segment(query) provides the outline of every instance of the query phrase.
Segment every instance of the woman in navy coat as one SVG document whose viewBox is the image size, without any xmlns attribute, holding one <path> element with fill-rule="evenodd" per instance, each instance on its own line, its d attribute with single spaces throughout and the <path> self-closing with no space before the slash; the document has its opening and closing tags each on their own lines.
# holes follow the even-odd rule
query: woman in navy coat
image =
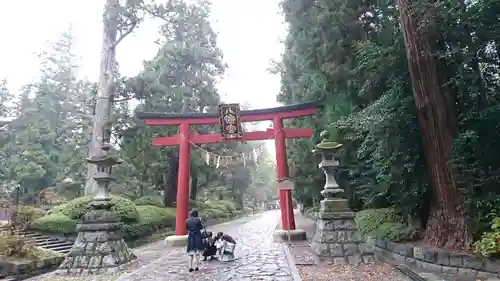
<svg viewBox="0 0 500 281">
<path fill-rule="evenodd" d="M 202 233 L 204 227 L 199 216 L 197 210 L 193 210 L 190 215 L 186 222 L 186 227 L 188 232 L 187 251 L 189 258 L 189 272 L 192 272 L 194 270 L 199 271 L 200 255 L 202 251 L 203 253 L 204 247 Z"/>
</svg>

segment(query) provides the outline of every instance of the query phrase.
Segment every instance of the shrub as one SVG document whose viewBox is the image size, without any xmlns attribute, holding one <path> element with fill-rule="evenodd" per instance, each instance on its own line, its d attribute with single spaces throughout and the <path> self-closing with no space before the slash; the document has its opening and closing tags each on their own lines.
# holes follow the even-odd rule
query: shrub
<svg viewBox="0 0 500 281">
<path fill-rule="evenodd" d="M 358 228 L 362 233 L 367 235 L 372 232 L 382 224 L 385 223 L 401 222 L 401 217 L 394 209 L 390 208 L 384 208 L 380 209 L 367 209 L 356 213 L 355 221 Z"/>
<path fill-rule="evenodd" d="M 0 236 L 0 254 L 4 256 L 11 257 L 24 257 L 25 255 L 25 250 L 23 250 L 23 246 L 27 243 L 26 242 L 24 238 L 17 235 L 12 235 L 10 234 L 6 231 L 7 232 L 3 232 Z"/>
<path fill-rule="evenodd" d="M 223 206 L 229 213 L 233 213 L 237 211 L 237 209 L 236 204 L 230 201 L 220 200 L 215 202 L 217 203 L 215 204 L 219 204 Z"/>
<path fill-rule="evenodd" d="M 156 206 L 162 208 L 166 207 L 165 206 L 161 200 L 156 197 L 152 196 L 145 196 L 135 200 L 134 203 L 138 206 L 149 205 Z"/>
<path fill-rule="evenodd" d="M 407 241 L 415 238 L 417 231 L 414 227 L 408 226 L 402 223 L 402 219 L 396 210 L 389 208 L 384 208 L 382 209 L 369 209 L 358 212 L 355 219 L 356 225 L 363 235 L 365 235 L 380 239 L 383 239 L 395 242 Z"/>
<path fill-rule="evenodd" d="M 417 232 L 415 228 L 405 225 L 399 222 L 385 222 L 371 232 L 370 235 L 371 237 L 381 239 L 388 240 L 394 242 L 398 242 L 411 240 L 415 238 Z"/>
<path fill-rule="evenodd" d="M 44 211 L 33 207 L 24 205 L 20 205 L 18 210 L 17 213 L 13 214 L 11 218 L 13 225 L 16 229 L 19 229 L 24 230 L 29 228 L 33 221 L 43 216 L 44 215 Z"/>
<path fill-rule="evenodd" d="M 123 235 L 126 240 L 131 240 L 146 236 L 151 234 L 162 228 L 171 227 L 175 226 L 175 209 L 169 208 L 162 208 L 155 206 L 147 205 L 142 206 L 138 206 L 136 207 L 139 214 L 139 218 L 138 222 L 131 224 L 125 224 L 123 227 Z"/>
<path fill-rule="evenodd" d="M 37 219 L 32 223 L 31 227 L 42 232 L 55 233 L 67 235 L 74 234 L 76 230 L 76 226 L 78 222 L 77 220 L 74 220 L 67 216 L 61 213 L 52 213 L 54 214 L 49 214 Z"/>
<path fill-rule="evenodd" d="M 500 257 L 500 217 L 496 217 L 498 218 L 493 219 L 491 227 L 492 232 L 487 232 L 482 235 L 481 239 L 477 241 L 473 244 L 474 252 L 484 257 L 490 258 L 491 257 Z"/>
<path fill-rule="evenodd" d="M 201 210 L 200 212 L 200 216 L 204 219 L 223 219 L 227 218 L 231 216 L 228 212 L 219 208 L 212 209 L 208 208 L 210 209 Z"/>
<path fill-rule="evenodd" d="M 67 203 L 57 206 L 50 210 L 47 214 L 61 213 L 65 215 L 74 220 L 82 220 L 84 215 L 91 209 L 91 198 L 83 196 L 85 197 L 79 197 L 72 200 Z M 134 222 L 138 220 L 138 215 L 135 204 L 130 200 L 122 197 L 116 196 L 112 196 L 112 202 L 116 204 L 113 207 L 113 209 L 117 214 L 121 221 L 125 223 Z"/>
<path fill-rule="evenodd" d="M 233 202 L 222 200 L 213 200 L 215 201 L 210 201 L 203 203 L 202 204 L 198 203 L 200 210 L 201 211 L 205 212 L 208 210 L 218 210 L 217 213 L 221 213 L 220 212 L 224 213 L 224 216 L 228 217 L 235 213 L 237 210 L 236 206 Z"/>
<path fill-rule="evenodd" d="M 16 235 L 11 235 L 8 231 L 0 233 L 0 255 L 8 257 L 25 258 L 34 260 L 38 260 L 43 259 L 49 257 L 58 256 L 59 254 L 53 251 L 48 250 L 39 248 L 30 243 L 27 243 L 26 238 Z"/>
</svg>

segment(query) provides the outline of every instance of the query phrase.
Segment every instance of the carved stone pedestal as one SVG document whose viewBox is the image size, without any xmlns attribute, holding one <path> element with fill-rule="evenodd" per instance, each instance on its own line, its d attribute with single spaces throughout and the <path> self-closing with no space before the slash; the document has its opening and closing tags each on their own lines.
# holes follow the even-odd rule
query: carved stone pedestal
<svg viewBox="0 0 500 281">
<path fill-rule="evenodd" d="M 105 209 L 96 209 L 88 212 L 85 216 L 85 221 L 77 226 L 78 236 L 70 252 L 67 257 L 56 271 L 56 275 L 75 276 L 84 276 L 114 272 L 120 270 L 122 266 L 136 259 L 136 257 L 122 238 L 121 225 L 116 215 L 113 211 Z"/>
<path fill-rule="evenodd" d="M 345 264 L 358 265 L 362 263 L 372 262 L 374 260 L 373 247 L 364 242 L 361 234 L 357 229 L 354 221 L 355 213 L 349 210 L 346 199 L 326 199 L 321 202 L 321 208 L 317 222 L 316 231 L 311 244 L 312 252 L 317 256 L 317 263 L 340 264 Z"/>
</svg>

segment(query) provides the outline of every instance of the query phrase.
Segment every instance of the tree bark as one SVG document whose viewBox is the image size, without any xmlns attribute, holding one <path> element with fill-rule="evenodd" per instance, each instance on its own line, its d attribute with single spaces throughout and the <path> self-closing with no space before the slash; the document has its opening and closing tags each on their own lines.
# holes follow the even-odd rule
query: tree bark
<svg viewBox="0 0 500 281">
<path fill-rule="evenodd" d="M 100 67 L 100 73 L 98 87 L 98 91 L 95 104 L 95 112 L 93 118 L 93 127 L 89 150 L 89 157 L 100 154 L 102 151 L 104 132 L 109 125 L 108 121 L 111 111 L 112 101 L 115 90 L 114 84 L 115 80 L 115 76 L 116 56 L 115 47 L 117 40 L 119 17 L 119 9 L 120 7 L 119 0 L 106 0 L 103 15 L 103 32 Z M 88 164 L 87 179 L 85 186 L 85 196 L 89 196 L 93 197 L 97 191 L 97 185 L 93 177 L 97 170 L 96 164 Z"/>
<path fill-rule="evenodd" d="M 452 146 L 454 127 L 454 113 L 447 103 L 441 78 L 438 73 L 437 60 L 434 56 L 436 38 L 432 24 L 421 27 L 422 21 L 419 15 L 423 14 L 416 11 L 411 5 L 409 0 L 399 0 L 400 17 L 404 38 L 411 80 L 417 109 L 417 115 L 427 164 L 432 182 L 433 199 L 431 203 L 429 217 L 424 234 L 424 240 L 435 246 L 456 249 L 469 250 L 472 240 L 472 236 L 469 228 L 467 215 L 462 198 L 459 194 L 450 161 L 452 157 Z M 426 11 L 426 18 L 434 11 Z"/>
<path fill-rule="evenodd" d="M 198 183 L 198 178 L 196 177 L 192 177 L 191 179 L 190 196 L 190 200 L 195 201 L 197 199 Z"/>
<path fill-rule="evenodd" d="M 176 200 L 178 187 L 178 176 L 179 158 L 174 155 L 169 155 L 168 161 L 168 165 L 164 172 L 167 173 L 166 189 L 164 193 L 164 202 L 165 206 L 173 206 L 173 204 Z"/>
</svg>

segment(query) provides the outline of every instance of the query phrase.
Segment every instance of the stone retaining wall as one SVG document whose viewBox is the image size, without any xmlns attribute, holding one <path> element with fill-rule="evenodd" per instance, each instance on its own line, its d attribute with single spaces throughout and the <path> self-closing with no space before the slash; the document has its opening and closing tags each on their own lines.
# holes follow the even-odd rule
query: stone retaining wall
<svg viewBox="0 0 500 281">
<path fill-rule="evenodd" d="M 11 262 L 11 261 L 0 259 L 0 277 L 12 276 L 21 277 L 27 277 L 37 275 L 45 272 L 54 269 L 60 265 L 60 263 L 64 260 L 64 256 L 58 256 L 54 257 L 48 258 L 42 260 L 34 261 Z"/>
<path fill-rule="evenodd" d="M 500 278 L 500 260 L 485 259 L 470 255 L 465 254 L 453 253 L 424 247 L 395 243 L 383 240 L 371 240 L 374 245 L 374 249 L 377 256 L 387 260 L 406 265 L 415 268 L 420 268 L 435 272 L 441 272 L 451 274 L 457 274 L 463 276 L 495 278 Z"/>
</svg>

